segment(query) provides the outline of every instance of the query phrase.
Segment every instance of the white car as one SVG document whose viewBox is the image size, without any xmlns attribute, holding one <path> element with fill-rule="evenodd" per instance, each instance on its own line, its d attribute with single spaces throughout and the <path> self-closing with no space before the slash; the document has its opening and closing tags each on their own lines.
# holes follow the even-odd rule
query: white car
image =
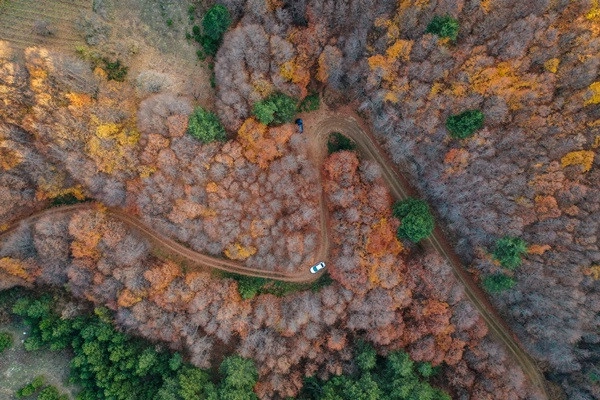
<svg viewBox="0 0 600 400">
<path fill-rule="evenodd" d="M 325 268 L 325 266 L 326 266 L 324 262 L 319 262 L 319 263 L 315 265 L 310 268 L 310 272 L 314 274 Z"/>
</svg>

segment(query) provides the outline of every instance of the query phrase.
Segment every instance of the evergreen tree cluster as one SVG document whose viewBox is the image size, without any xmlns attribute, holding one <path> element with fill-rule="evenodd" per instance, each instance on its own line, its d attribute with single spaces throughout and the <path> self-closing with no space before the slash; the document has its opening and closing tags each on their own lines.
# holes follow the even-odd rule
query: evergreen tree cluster
<svg viewBox="0 0 600 400">
<path fill-rule="evenodd" d="M 377 400 L 381 399 L 394 400 L 450 400 L 451 398 L 448 394 L 430 385 L 426 380 L 436 374 L 438 370 L 427 363 L 417 363 L 411 360 L 408 354 L 402 351 L 391 352 L 387 357 L 378 357 L 372 345 L 360 342 L 356 351 L 354 360 L 359 370 L 353 375 L 344 375 L 336 376 L 326 381 L 321 381 L 313 377 L 307 379 L 299 399 L 336 400 Z"/>
<path fill-rule="evenodd" d="M 398 228 L 397 233 L 400 238 L 405 238 L 416 243 L 430 235 L 434 227 L 434 220 L 427 204 L 422 200 L 410 197 L 394 204 L 393 209 L 393 215 L 401 221 L 401 224 Z"/>
<path fill-rule="evenodd" d="M 163 351 L 143 340 L 126 335 L 113 327 L 107 309 L 97 308 L 95 314 L 64 318 L 54 311 L 54 301 L 51 295 L 44 295 L 38 298 L 25 297 L 16 301 L 13 307 L 13 313 L 22 317 L 31 328 L 30 336 L 25 340 L 25 349 L 32 350 L 47 348 L 54 350 L 69 349 L 75 354 L 71 362 L 71 381 L 81 387 L 77 400 L 97 400 L 101 399 L 122 400 L 146 400 L 257 399 L 252 389 L 258 377 L 253 361 L 236 356 L 226 358 L 221 365 L 219 377 L 213 377 L 207 372 L 185 362 L 180 354 Z M 39 385 L 24 390 L 38 390 Z"/>
<path fill-rule="evenodd" d="M 278 125 L 289 122 L 293 120 L 297 112 L 298 103 L 297 100 L 282 93 L 275 93 L 254 105 L 253 110 L 254 116 L 262 123 L 266 125 Z"/>
</svg>

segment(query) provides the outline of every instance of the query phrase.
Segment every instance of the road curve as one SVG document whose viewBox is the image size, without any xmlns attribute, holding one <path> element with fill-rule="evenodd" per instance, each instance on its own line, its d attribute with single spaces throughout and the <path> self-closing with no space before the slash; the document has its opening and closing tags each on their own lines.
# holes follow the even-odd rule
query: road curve
<svg viewBox="0 0 600 400">
<path fill-rule="evenodd" d="M 65 215 L 79 211 L 102 208 L 106 213 L 138 231 L 163 252 L 193 267 L 207 267 L 249 276 L 259 277 L 290 282 L 309 282 L 320 276 L 308 272 L 308 266 L 302 266 L 295 274 L 244 267 L 239 262 L 198 253 L 159 233 L 147 225 L 140 219 L 117 208 L 106 208 L 96 203 L 84 203 L 74 205 L 52 208 L 34 214 L 17 222 L 0 234 L 0 242 L 23 224 L 34 222 L 41 217 L 53 215 Z M 440 228 L 436 227 L 431 237 L 423 241 L 425 247 L 435 250 L 448 261 L 456 278 L 464 287 L 466 295 L 480 313 L 488 327 L 505 346 L 511 355 L 518 363 L 533 384 L 549 400 L 547 382 L 531 357 L 521 349 L 510 329 L 494 309 L 484 293 L 465 270 L 460 260 L 444 236 Z M 382 174 L 393 197 L 398 200 L 418 195 L 403 175 L 399 173 L 387 156 L 370 134 L 361 128 L 357 120 L 351 117 L 325 116 L 304 129 L 310 140 L 310 153 L 319 167 L 326 156 L 326 142 L 330 133 L 336 131 L 342 133 L 355 141 L 362 158 L 376 161 L 381 166 Z M 327 208 L 324 204 L 324 196 L 321 192 L 320 200 L 321 218 L 320 217 L 321 237 L 319 249 L 314 260 L 328 260 L 330 244 L 327 226 L 328 218 Z"/>
<path fill-rule="evenodd" d="M 154 230 L 140 219 L 117 208 L 108 208 L 98 203 L 91 202 L 51 208 L 33 214 L 15 223 L 0 234 L 0 243 L 21 226 L 32 223 L 43 217 L 52 216 L 63 216 L 86 210 L 103 210 L 107 215 L 120 221 L 141 234 L 150 242 L 161 250 L 162 254 L 175 259 L 180 262 L 184 262 L 189 267 L 212 268 L 244 275 L 291 282 L 309 282 L 315 280 L 319 275 L 311 274 L 308 270 L 309 266 L 303 267 L 301 272 L 293 274 L 276 271 L 269 271 L 247 267 L 238 262 L 227 259 L 215 257 L 200 253 L 190 249 Z"/>
<path fill-rule="evenodd" d="M 532 383 L 541 393 L 545 398 L 550 399 L 548 383 L 532 358 L 522 349 L 508 326 L 495 310 L 485 294 L 463 267 L 462 263 L 445 237 L 441 229 L 437 225 L 431 236 L 421 242 L 425 247 L 436 251 L 445 258 L 452 268 L 453 274 L 462 285 L 468 298 L 477 309 L 491 332 L 504 344 L 509 353 L 521 367 Z M 340 132 L 352 139 L 356 144 L 363 158 L 375 161 L 380 165 L 383 176 L 393 197 L 398 200 L 411 196 L 418 196 L 417 192 L 406 179 L 395 167 L 371 135 L 361 128 L 357 120 L 351 117 L 329 116 L 318 121 L 315 128 L 314 137 L 324 151 L 324 143 L 331 132 Z"/>
</svg>

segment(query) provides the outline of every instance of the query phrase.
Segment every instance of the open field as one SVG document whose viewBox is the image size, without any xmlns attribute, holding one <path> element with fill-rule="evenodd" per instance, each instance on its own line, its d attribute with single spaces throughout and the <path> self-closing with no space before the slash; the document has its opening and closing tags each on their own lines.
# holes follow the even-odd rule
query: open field
<svg viewBox="0 0 600 400">
<path fill-rule="evenodd" d="M 74 51 L 75 47 L 84 43 L 83 38 L 77 33 L 76 22 L 84 13 L 91 11 L 93 1 L 87 0 L 5 0 L 0 3 L 0 39 L 8 41 L 15 47 L 21 49 L 32 46 L 41 46 L 56 49 Z"/>
<path fill-rule="evenodd" d="M 0 41 L 7 41 L 13 47 L 20 50 L 34 46 L 40 46 L 54 53 L 75 54 L 77 50 L 91 51 L 110 59 L 118 59 L 129 68 L 128 79 L 136 80 L 140 75 L 160 80 L 163 89 L 179 95 L 192 97 L 206 107 L 213 103 L 208 64 L 197 59 L 196 52 L 199 47 L 191 40 L 186 40 L 186 32 L 191 32 L 193 24 L 198 24 L 199 20 L 191 21 L 188 12 L 188 1 L 176 2 L 160 0 L 146 0 L 102 1 L 92 10 L 92 0 L 1 0 L 0 5 Z"/>
</svg>

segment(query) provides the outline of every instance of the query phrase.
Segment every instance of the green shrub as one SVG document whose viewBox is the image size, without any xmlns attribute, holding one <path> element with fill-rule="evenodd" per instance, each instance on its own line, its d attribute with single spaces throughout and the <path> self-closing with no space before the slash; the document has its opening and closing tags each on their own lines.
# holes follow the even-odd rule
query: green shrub
<svg viewBox="0 0 600 400">
<path fill-rule="evenodd" d="M 37 398 L 37 400 L 67 400 L 70 398 L 65 394 L 60 394 L 60 393 L 56 387 L 52 386 L 47 386 L 40 392 Z"/>
<path fill-rule="evenodd" d="M 260 122 L 266 125 L 277 125 L 290 122 L 294 119 L 297 111 L 297 100 L 282 93 L 276 93 L 255 104 L 253 108 L 253 114 Z"/>
<path fill-rule="evenodd" d="M 497 274 L 490 275 L 484 278 L 482 283 L 485 290 L 491 293 L 498 293 L 512 288 L 517 283 L 513 278 L 501 273 L 495 273 Z"/>
<path fill-rule="evenodd" d="M 45 385 L 45 376 L 36 376 L 30 383 L 19 389 L 17 391 L 14 395 L 18 398 L 22 398 L 30 396 L 37 392 L 41 387 Z"/>
<path fill-rule="evenodd" d="M 522 255 L 526 253 L 527 249 L 527 245 L 525 241 L 516 237 L 505 236 L 497 241 L 492 256 L 504 267 L 511 270 L 514 270 L 520 266 L 522 261 Z"/>
<path fill-rule="evenodd" d="M 1 353 L 10 348 L 13 344 L 14 340 L 12 334 L 9 332 L 3 331 L 1 332 L 0 333 L 0 353 Z"/>
<path fill-rule="evenodd" d="M 68 194 L 60 195 L 51 199 L 51 205 L 54 206 L 70 205 L 75 204 L 86 202 L 91 200 L 84 198 L 79 198 L 74 195 L 70 193 L 66 193 Z"/>
<path fill-rule="evenodd" d="M 327 144 L 328 151 L 329 155 L 335 152 L 342 151 L 347 151 L 345 150 L 351 151 L 355 150 L 356 144 L 350 139 L 338 132 L 334 132 L 330 134 Z"/>
<path fill-rule="evenodd" d="M 188 8 L 188 15 L 189 19 L 191 22 L 194 21 L 196 12 L 196 8 L 194 5 L 190 5 Z"/>
<path fill-rule="evenodd" d="M 448 15 L 444 16 L 435 16 L 432 20 L 428 25 L 426 29 L 426 33 L 431 33 L 443 38 L 448 38 L 452 40 L 452 41 L 456 41 L 458 35 L 459 29 L 459 24 L 457 20 Z"/>
<path fill-rule="evenodd" d="M 104 68 L 107 74 L 107 80 L 114 80 L 122 83 L 125 79 L 128 71 L 128 67 L 121 64 L 120 60 L 117 59 L 116 61 L 112 62 L 105 58 L 102 60 L 104 64 Z"/>
<path fill-rule="evenodd" d="M 195 40 L 199 43 L 201 43 L 201 40 L 202 36 L 200 27 L 198 25 L 194 25 L 192 29 L 192 34 Z"/>
<path fill-rule="evenodd" d="M 239 275 L 236 279 L 238 283 L 238 289 L 240 296 L 244 299 L 250 299 L 256 296 L 261 290 L 267 281 L 267 280 L 263 278 L 255 277 L 243 276 Z"/>
<path fill-rule="evenodd" d="M 320 105 L 320 98 L 318 93 L 314 93 L 307 96 L 303 99 L 297 109 L 301 112 L 306 112 L 315 111 L 319 109 Z"/>
<path fill-rule="evenodd" d="M 401 221 L 401 225 L 398 227 L 397 234 L 400 238 L 405 238 L 415 243 L 429 236 L 433 230 L 434 226 L 434 220 L 431 214 L 428 206 L 423 200 L 412 198 L 407 199 L 394 203 L 393 210 L 393 215 Z"/>
<path fill-rule="evenodd" d="M 206 110 L 201 107 L 197 107 L 189 117 L 188 126 L 188 132 L 190 135 L 203 143 L 209 143 L 215 141 L 226 141 L 226 133 L 224 128 L 218 118 L 215 114 Z"/>
<path fill-rule="evenodd" d="M 470 136 L 483 127 L 484 115 L 480 110 L 468 110 L 458 114 L 449 116 L 446 121 L 446 127 L 449 131 L 451 136 L 455 138 L 462 139 Z"/>
</svg>

